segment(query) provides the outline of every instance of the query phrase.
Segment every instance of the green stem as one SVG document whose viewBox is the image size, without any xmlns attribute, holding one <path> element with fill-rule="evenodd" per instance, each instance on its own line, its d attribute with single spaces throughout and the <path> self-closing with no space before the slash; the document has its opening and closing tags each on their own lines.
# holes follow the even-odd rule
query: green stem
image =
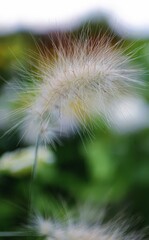
<svg viewBox="0 0 149 240">
<path fill-rule="evenodd" d="M 0 237 L 33 237 L 34 236 L 39 237 L 35 235 L 37 234 L 29 233 L 26 232 L 28 231 L 21 232 L 17 231 L 19 232 L 15 231 L 17 232 L 13 231 L 15 232 L 12 231 L 8 232 L 10 231 L 6 232 L 0 232 Z"/>
<path fill-rule="evenodd" d="M 32 183 L 34 181 L 36 174 L 37 169 L 38 157 L 38 151 L 39 147 L 40 139 L 39 135 L 38 135 L 35 147 L 35 156 L 33 165 L 32 174 Z"/>
<path fill-rule="evenodd" d="M 38 158 L 38 152 L 40 140 L 40 136 L 38 135 L 36 142 L 35 149 L 35 155 L 33 164 L 32 173 L 30 187 L 29 192 L 30 196 L 29 211 L 29 215 L 33 213 L 32 212 L 33 206 L 32 208 L 33 202 L 33 198 L 34 190 L 33 190 L 35 178 L 37 170 Z"/>
<path fill-rule="evenodd" d="M 15 237 L 28 236 L 27 233 L 23 232 L 0 232 L 0 237 Z"/>
</svg>

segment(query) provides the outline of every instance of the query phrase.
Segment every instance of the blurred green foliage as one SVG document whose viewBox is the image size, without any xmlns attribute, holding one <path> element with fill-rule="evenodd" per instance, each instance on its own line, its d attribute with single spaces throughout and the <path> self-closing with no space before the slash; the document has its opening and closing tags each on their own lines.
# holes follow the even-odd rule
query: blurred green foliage
<svg viewBox="0 0 149 240">
<path fill-rule="evenodd" d="M 93 130 L 93 136 L 91 140 L 87 134 L 82 133 L 82 140 L 77 134 L 67 139 L 62 139 L 62 145 L 57 144 L 53 152 L 56 158 L 54 164 L 47 167 L 46 165 L 39 168 L 37 174 L 34 185 L 33 192 L 33 197 L 35 210 L 46 211 L 51 208 L 51 200 L 64 200 L 71 206 L 76 203 L 89 202 L 95 203 L 108 209 L 107 217 L 109 218 L 119 212 L 125 210 L 127 216 L 139 216 L 142 220 L 137 224 L 137 228 L 144 227 L 149 225 L 149 134 L 149 127 L 144 129 L 129 133 L 121 134 L 108 127 L 103 123 Z M 28 214 L 31 176 L 31 169 L 24 174 L 16 175 L 11 175 L 7 173 L 0 173 L 0 231 L 14 230 L 18 225 L 26 223 Z M 36 47 L 34 41 L 40 42 L 41 38 L 45 44 L 48 40 L 48 36 L 32 36 L 26 33 L 19 33 L 14 35 L 2 37 L 0 39 L 0 73 L 1 95 L 3 92 L 3 85 L 13 79 L 19 79 L 18 68 L 22 67 L 29 69 L 30 65 L 28 60 L 26 60 L 26 52 L 30 49 L 35 51 Z M 149 44 L 148 40 L 137 41 L 133 44 L 133 40 L 125 40 L 124 47 L 130 46 L 127 51 L 134 51 L 135 63 L 142 67 L 146 72 L 142 77 L 142 80 L 148 83 L 148 74 L 146 74 L 149 66 Z M 7 135 L 0 139 L 0 154 L 27 146 L 29 145 L 24 142 L 19 140 L 20 137 L 17 131 L 13 134 Z M 149 102 L 149 93 L 147 87 L 141 93 L 145 100 Z M 0 132 L 1 136 L 7 131 L 6 127 L 1 127 Z"/>
</svg>

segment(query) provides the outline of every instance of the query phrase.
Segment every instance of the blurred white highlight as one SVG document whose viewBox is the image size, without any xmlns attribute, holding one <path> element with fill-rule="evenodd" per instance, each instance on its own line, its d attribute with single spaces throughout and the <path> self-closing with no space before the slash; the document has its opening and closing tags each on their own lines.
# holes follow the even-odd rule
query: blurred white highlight
<svg viewBox="0 0 149 240">
<path fill-rule="evenodd" d="M 145 0 L 120 0 L 122 1 L 116 0 L 87 0 L 77 1 L 61 0 L 63 1 L 57 0 L 52 1 L 44 0 L 28 0 L 24 1 L 14 0 L 12 1 L 7 0 L 1 1 L 0 14 L 0 34 L 4 34 L 16 31 L 25 29 L 26 30 L 38 32 L 45 32 L 50 30 L 54 28 L 59 28 L 64 29 L 71 28 L 79 24 L 87 17 L 89 21 L 92 18 L 99 18 L 104 16 L 112 27 L 120 34 L 124 34 L 134 36 L 141 34 L 143 36 L 149 34 L 149 16 L 148 12 L 149 6 L 149 1 Z"/>
<path fill-rule="evenodd" d="M 0 172 L 7 172 L 7 173 L 15 175 L 16 174 L 24 173 L 24 174 L 32 169 L 33 164 L 34 160 L 34 147 L 26 147 L 28 148 L 19 149 L 12 152 L 7 152 L 2 155 L 0 159 Z M 39 165 L 46 164 L 53 164 L 55 161 L 55 157 L 52 151 L 50 151 L 47 149 L 43 147 L 40 147 L 38 153 L 38 161 Z"/>
<path fill-rule="evenodd" d="M 128 98 L 122 98 L 120 102 L 115 104 L 115 106 L 117 107 L 113 108 L 112 123 L 112 125 L 115 130 L 120 132 L 122 133 L 126 133 L 133 132 L 149 127 L 149 120 L 148 122 L 149 116 L 149 107 L 145 102 L 143 99 L 139 98 L 130 97 Z"/>
</svg>

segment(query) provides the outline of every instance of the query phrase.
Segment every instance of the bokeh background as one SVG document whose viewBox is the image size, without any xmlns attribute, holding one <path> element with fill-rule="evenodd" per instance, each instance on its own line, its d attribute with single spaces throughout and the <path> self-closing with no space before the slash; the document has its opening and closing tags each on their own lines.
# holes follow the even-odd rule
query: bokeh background
<svg viewBox="0 0 149 240">
<path fill-rule="evenodd" d="M 56 144 L 55 149 L 49 146 L 41 149 L 37 174 L 34 185 L 34 209 L 45 214 L 51 211 L 59 212 L 56 206 L 64 202 L 68 203 L 68 208 L 83 203 L 91 203 L 106 210 L 105 221 L 121 214 L 129 222 L 133 229 L 137 230 L 149 227 L 149 93 L 148 89 L 149 47 L 149 26 L 148 1 L 115 1 L 73 1 L 26 1 L 12 1 L 4 0 L 0 9 L 0 136 L 0 231 L 12 231 L 17 229 L 28 221 L 28 214 L 31 176 L 34 150 L 32 140 L 23 138 L 19 129 L 9 133 L 11 118 L 9 114 L 9 105 L 14 94 L 13 89 L 5 87 L 16 81 L 25 81 L 25 77 L 20 72 L 24 69 L 29 72 L 32 67 L 30 60 L 33 52 L 37 52 L 37 46 L 41 47 L 46 46 L 52 51 L 50 36 L 54 39 L 55 34 L 60 32 L 61 36 L 68 32 L 79 35 L 83 27 L 89 25 L 92 34 L 101 31 L 105 34 L 114 34 L 113 44 L 119 40 L 124 39 L 123 48 L 127 49 L 127 53 L 133 52 L 133 63 L 143 70 L 139 78 L 144 84 L 140 88 L 136 97 L 122 100 L 113 114 L 113 121 L 108 126 L 101 119 L 93 120 L 98 122 L 93 130 L 91 139 L 86 133 L 82 133 L 82 137 L 76 134 L 72 135 L 68 138 L 61 139 L 61 144 Z M 24 149 L 19 152 L 14 152 L 19 149 Z"/>
</svg>

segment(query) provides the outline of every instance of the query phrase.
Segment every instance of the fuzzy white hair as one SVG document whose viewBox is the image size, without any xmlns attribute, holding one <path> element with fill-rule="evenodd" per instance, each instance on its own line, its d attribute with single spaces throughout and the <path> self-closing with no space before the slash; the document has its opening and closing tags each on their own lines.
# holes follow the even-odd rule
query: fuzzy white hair
<svg viewBox="0 0 149 240">
<path fill-rule="evenodd" d="M 128 229 L 129 227 L 123 222 L 119 220 L 115 221 L 111 221 L 103 224 L 101 220 L 96 222 L 97 221 L 88 221 L 90 220 L 83 218 L 82 220 L 81 215 L 76 217 L 70 216 L 66 218 L 68 219 L 62 220 L 58 220 L 50 218 L 44 218 L 44 217 L 40 215 L 36 215 L 32 220 L 29 226 L 28 225 L 27 231 L 34 234 L 34 235 L 44 237 L 45 240 L 66 240 L 64 239 L 73 240 L 127 240 L 139 240 L 143 239 L 143 234 L 138 232 L 134 233 L 128 233 Z M 97 216 L 97 212 L 96 210 L 96 214 Z"/>
<path fill-rule="evenodd" d="M 59 139 L 59 135 L 66 134 L 71 131 L 79 131 L 79 127 L 82 126 L 86 128 L 86 123 L 96 115 L 104 117 L 109 123 L 113 111 L 110 108 L 112 102 L 118 101 L 121 96 L 133 93 L 133 88 L 134 84 L 138 83 L 137 76 L 140 71 L 132 67 L 130 56 L 124 54 L 119 48 L 119 43 L 114 44 L 112 45 L 109 38 L 101 37 L 92 38 L 88 36 L 83 42 L 82 37 L 73 39 L 69 37 L 65 39 L 65 48 L 62 41 L 59 38 L 59 48 L 53 42 L 55 54 L 50 57 L 43 57 L 39 60 L 38 73 L 34 74 L 34 80 L 31 86 L 23 87 L 24 94 L 20 93 L 21 97 L 25 103 L 24 107 L 19 109 L 24 113 L 23 125 L 25 129 L 29 129 L 29 133 L 33 129 L 35 130 L 32 135 L 40 135 L 40 138 L 46 143 L 48 142 L 53 143 L 54 141 Z"/>
</svg>

